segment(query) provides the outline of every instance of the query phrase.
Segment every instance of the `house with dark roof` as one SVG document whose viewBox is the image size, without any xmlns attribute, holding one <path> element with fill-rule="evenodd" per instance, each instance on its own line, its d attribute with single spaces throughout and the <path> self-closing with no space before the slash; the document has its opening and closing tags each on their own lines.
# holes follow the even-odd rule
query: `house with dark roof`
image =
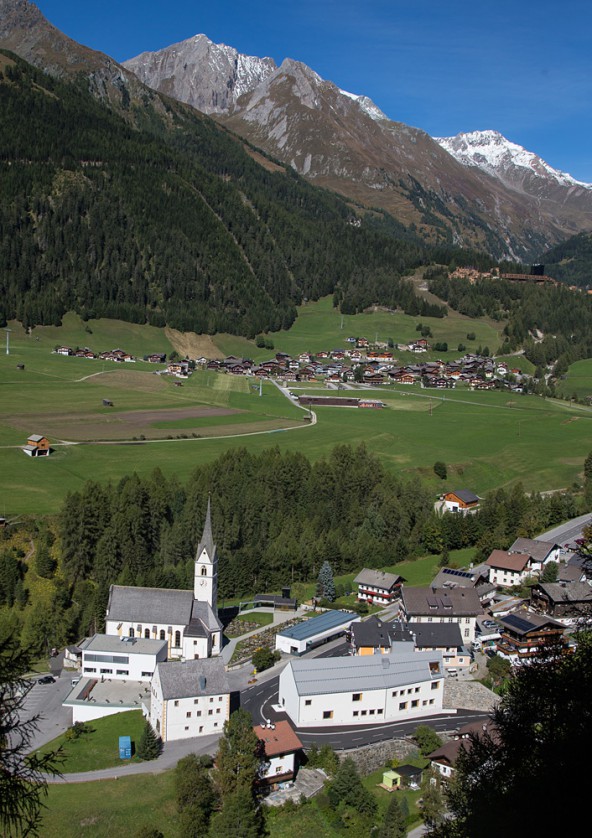
<svg viewBox="0 0 592 838">
<path fill-rule="evenodd" d="M 546 645 L 563 643 L 565 627 L 556 619 L 524 610 L 520 610 L 498 619 L 501 626 L 501 636 L 496 645 L 496 650 L 498 654 L 516 664 L 522 664 L 537 656 Z"/>
<path fill-rule="evenodd" d="M 444 494 L 442 498 L 444 509 L 449 512 L 465 514 L 478 508 L 479 504 L 479 497 L 471 491 L 464 489 L 451 491 Z"/>
<path fill-rule="evenodd" d="M 592 586 L 583 581 L 574 581 L 569 583 L 560 582 L 552 583 L 538 583 L 530 588 L 530 604 L 533 609 L 543 614 L 549 615 L 558 619 L 567 618 L 576 620 L 583 617 L 588 617 L 592 612 Z"/>
<path fill-rule="evenodd" d="M 354 578 L 354 584 L 358 584 L 358 591 L 357 600 L 363 602 L 367 602 L 371 604 L 388 604 L 397 599 L 400 593 L 401 586 L 404 580 L 400 575 L 372 569 L 365 568 Z"/>
<path fill-rule="evenodd" d="M 401 614 L 407 622 L 426 623 L 455 623 L 459 626 L 463 643 L 470 644 L 474 640 L 476 619 L 483 611 L 479 596 L 475 589 L 462 587 L 456 588 L 444 588 L 426 587 L 408 588 L 403 586 L 401 592 Z"/>
<path fill-rule="evenodd" d="M 230 716 L 230 689 L 223 660 L 219 658 L 165 662 L 157 665 L 151 685 L 151 696 L 149 716 L 150 723 L 163 742 L 213 734 L 222 732 L 224 723 Z"/>
<path fill-rule="evenodd" d="M 106 613 L 105 634 L 121 637 L 140 637 L 167 641 L 167 656 L 187 659 L 206 658 L 220 653 L 222 644 L 222 625 L 217 615 L 217 580 L 218 572 L 217 549 L 212 536 L 210 500 L 209 499 L 203 533 L 197 549 L 194 566 L 194 591 L 111 585 Z"/>
<path fill-rule="evenodd" d="M 360 656 L 379 654 L 385 654 L 390 652 L 392 644 L 390 625 L 374 615 L 363 622 L 357 622 L 352 624 L 350 630 L 350 641 L 353 653 Z"/>
<path fill-rule="evenodd" d="M 441 651 L 445 670 L 452 669 L 468 669 L 471 662 L 471 657 L 468 647 L 463 641 L 459 624 L 455 622 L 449 623 L 433 623 L 410 622 L 406 626 L 413 636 L 415 648 L 417 652 L 430 651 Z"/>
</svg>

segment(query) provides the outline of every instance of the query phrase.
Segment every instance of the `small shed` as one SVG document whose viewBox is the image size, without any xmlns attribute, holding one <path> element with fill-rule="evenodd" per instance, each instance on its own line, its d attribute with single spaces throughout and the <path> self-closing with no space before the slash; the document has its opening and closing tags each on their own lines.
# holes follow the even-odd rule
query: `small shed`
<svg viewBox="0 0 592 838">
<path fill-rule="evenodd" d="M 382 786 L 387 789 L 392 791 L 399 788 L 401 783 L 401 777 L 396 771 L 392 770 L 388 770 L 383 773 Z"/>
<path fill-rule="evenodd" d="M 47 456 L 51 453 L 51 449 L 49 441 L 46 437 L 36 434 L 31 434 L 28 438 L 27 445 L 22 448 L 23 452 L 29 456 L 34 457 L 43 456 Z"/>
<path fill-rule="evenodd" d="M 131 737 L 129 736 L 119 736 L 119 755 L 120 759 L 131 759 L 132 754 Z"/>
</svg>

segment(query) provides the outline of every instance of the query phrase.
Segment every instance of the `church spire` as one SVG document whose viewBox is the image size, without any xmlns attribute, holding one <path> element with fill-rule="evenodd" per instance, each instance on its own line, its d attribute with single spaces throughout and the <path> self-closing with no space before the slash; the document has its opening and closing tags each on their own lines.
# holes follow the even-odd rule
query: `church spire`
<svg viewBox="0 0 592 838">
<path fill-rule="evenodd" d="M 208 493 L 208 501 L 206 515 L 202 537 L 197 549 L 196 561 L 204 549 L 206 550 L 210 560 L 213 558 L 215 548 L 213 538 L 211 520 L 211 497 Z"/>
</svg>

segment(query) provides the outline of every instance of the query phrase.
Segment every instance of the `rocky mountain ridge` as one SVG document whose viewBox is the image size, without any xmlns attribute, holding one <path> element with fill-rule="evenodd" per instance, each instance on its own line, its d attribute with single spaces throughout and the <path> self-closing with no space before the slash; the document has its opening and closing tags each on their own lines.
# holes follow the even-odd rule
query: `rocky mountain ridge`
<svg viewBox="0 0 592 838">
<path fill-rule="evenodd" d="M 496 165 L 492 155 L 460 153 L 473 135 L 435 140 L 419 129 L 390 120 L 369 98 L 347 93 L 300 62 L 286 58 L 278 68 L 271 59 L 243 57 L 248 73 L 241 74 L 240 54 L 201 35 L 170 47 L 123 62 L 148 85 L 190 103 L 205 102 L 206 110 L 236 132 L 316 183 L 369 206 L 381 206 L 406 224 L 414 224 L 429 241 L 447 241 L 488 250 L 495 255 L 530 258 L 548 246 L 584 229 L 592 229 L 592 190 L 553 169 L 528 151 L 530 164 L 526 169 L 511 143 L 492 131 L 488 147 L 501 149 Z M 233 59 L 225 75 L 213 71 L 209 61 L 217 67 L 230 52 Z M 508 165 L 508 154 L 515 165 Z"/>
</svg>

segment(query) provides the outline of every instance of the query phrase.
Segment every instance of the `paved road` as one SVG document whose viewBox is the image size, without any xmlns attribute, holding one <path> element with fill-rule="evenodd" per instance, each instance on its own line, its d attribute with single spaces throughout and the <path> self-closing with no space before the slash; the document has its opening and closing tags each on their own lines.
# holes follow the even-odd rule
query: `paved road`
<svg viewBox="0 0 592 838">
<path fill-rule="evenodd" d="M 567 543 L 572 544 L 576 539 L 581 537 L 583 530 L 587 525 L 592 524 L 592 515 L 588 513 L 571 520 L 542 534 L 537 537 L 541 540 L 552 542 L 563 545 Z"/>
</svg>

